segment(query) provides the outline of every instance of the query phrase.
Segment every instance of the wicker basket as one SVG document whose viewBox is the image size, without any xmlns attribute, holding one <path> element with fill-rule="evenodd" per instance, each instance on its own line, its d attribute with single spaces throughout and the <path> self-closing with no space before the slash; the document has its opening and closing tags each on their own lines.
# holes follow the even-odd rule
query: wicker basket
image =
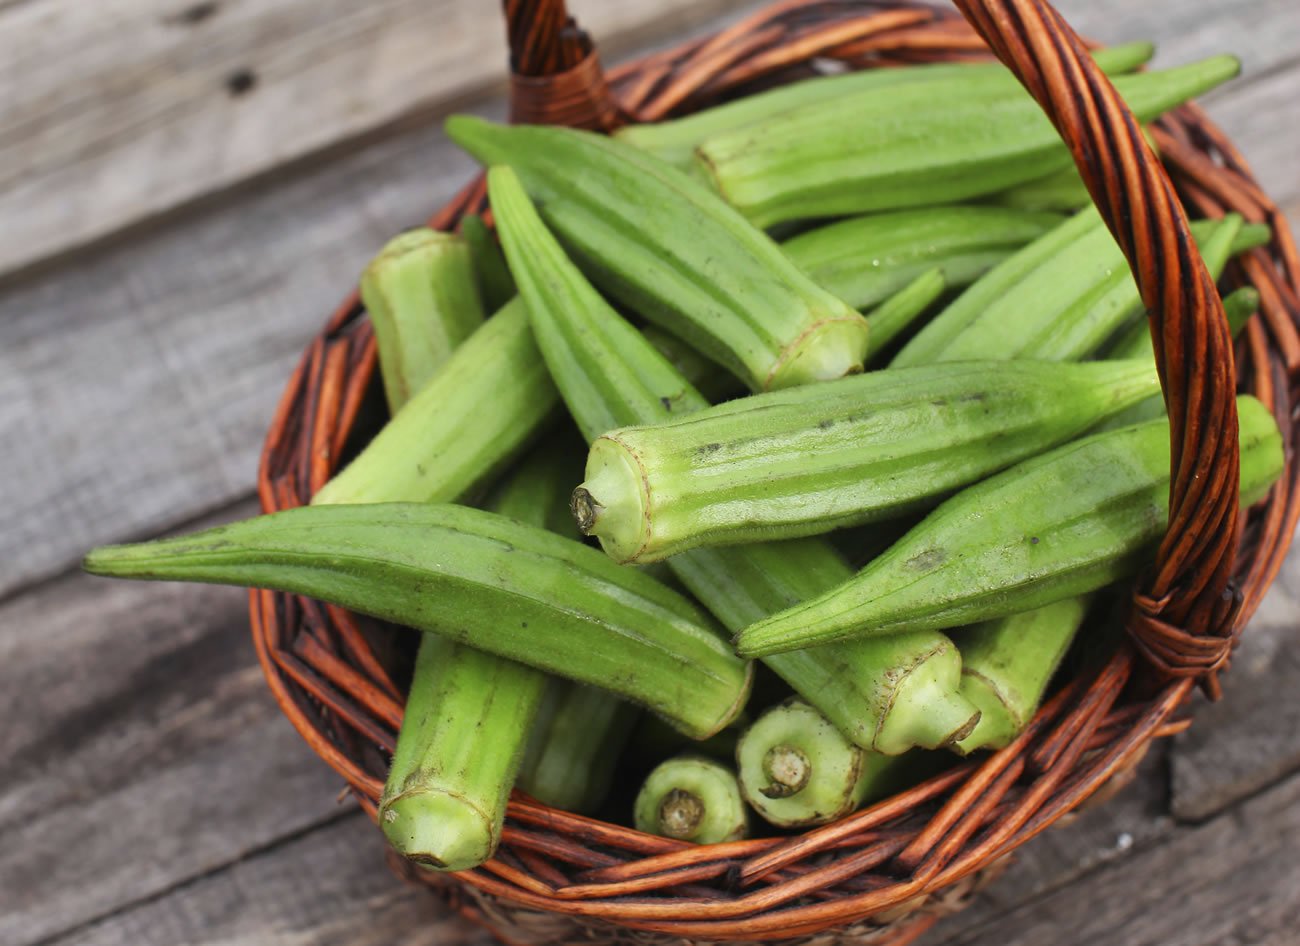
<svg viewBox="0 0 1300 946">
<path fill-rule="evenodd" d="M 1061 687 L 1022 736 L 1002 752 L 957 766 L 911 790 L 802 835 L 697 847 L 547 808 L 516 793 L 498 856 L 481 868 L 451 876 L 412 871 L 412 878 L 444 888 L 460 907 L 512 943 L 547 944 L 592 940 L 648 943 L 789 940 L 805 943 L 905 943 L 963 902 L 1011 851 L 1085 802 L 1112 791 L 1153 740 L 1182 727 L 1173 717 L 1198 684 L 1213 698 L 1237 636 L 1277 572 L 1299 515 L 1294 458 L 1268 500 L 1238 516 L 1234 387 L 1253 392 L 1275 412 L 1290 451 L 1298 421 L 1295 398 L 1300 365 L 1300 261 L 1285 224 L 1235 149 L 1194 104 L 1165 117 L 1155 132 L 1165 169 L 1150 156 L 1133 121 L 1069 28 L 1043 0 L 956 0 L 963 15 L 909 0 L 785 0 L 722 31 L 604 73 L 587 37 L 567 18 L 562 0 L 506 0 L 515 120 L 602 127 L 681 114 L 726 97 L 810 75 L 822 61 L 872 69 L 912 62 L 988 58 L 990 48 L 1022 80 L 1068 141 L 1098 205 L 1133 267 L 1152 317 L 1173 432 L 1174 475 L 1169 532 L 1134 598 L 1113 658 Z M 402 712 L 401 688 L 413 645 L 409 635 L 304 598 L 254 590 L 250 613 L 258 652 L 274 695 L 302 736 L 345 780 L 373 817 Z M 306 352 L 286 390 L 267 440 L 258 479 L 266 511 L 302 505 L 382 422 L 371 329 L 354 295 L 343 304 Z M 1263 304 L 1233 353 L 1213 284 L 1192 245 L 1178 200 L 1207 217 L 1233 210 L 1273 226 L 1274 242 L 1235 263 L 1226 278 L 1258 287 Z M 432 219 L 444 230 L 484 203 L 479 179 Z"/>
</svg>

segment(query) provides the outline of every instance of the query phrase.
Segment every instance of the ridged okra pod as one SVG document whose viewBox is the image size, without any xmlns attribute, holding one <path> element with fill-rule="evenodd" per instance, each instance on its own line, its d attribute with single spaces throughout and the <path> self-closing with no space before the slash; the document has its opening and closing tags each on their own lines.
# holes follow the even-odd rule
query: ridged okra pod
<svg viewBox="0 0 1300 946">
<path fill-rule="evenodd" d="M 861 369 L 868 342 L 866 321 L 846 303 L 817 286 L 784 255 L 779 246 L 701 184 L 635 148 L 593 133 L 557 127 L 496 125 L 469 116 L 455 116 L 446 122 L 449 136 L 485 164 L 512 166 L 547 222 L 603 290 L 690 343 L 758 391 L 841 377 Z"/>
<path fill-rule="evenodd" d="M 401 729 L 379 809 L 379 824 L 392 845 L 409 859 L 439 870 L 456 871 L 475 867 L 491 857 L 499 843 L 508 797 L 546 680 L 544 673 L 433 635 L 423 635 Z"/>
<path fill-rule="evenodd" d="M 984 79 L 953 80 L 951 93 L 941 94 L 932 82 L 898 83 L 885 90 L 869 89 L 815 103 L 707 140 L 695 151 L 701 169 L 722 196 L 758 226 L 767 227 L 789 220 L 843 215 L 959 201 L 990 194 L 1068 166 L 1070 153 L 1036 102 L 1008 73 Z M 1116 77 L 1113 84 L 1140 121 L 1147 121 L 1235 76 L 1241 67 L 1235 57 L 1221 56 L 1178 68 Z"/>
<path fill-rule="evenodd" d="M 466 241 L 455 235 L 420 227 L 393 238 L 369 264 L 360 279 L 360 295 L 370 316 L 377 344 L 382 378 L 390 411 L 394 413 L 430 380 L 460 343 L 481 326 L 485 316 Z"/>
<path fill-rule="evenodd" d="M 592 442 L 583 483 L 574 493 L 574 508 L 583 532 L 597 536 L 606 552 L 619 563 L 655 561 L 691 548 L 798 537 L 887 518 L 923 507 L 949 492 L 1076 436 L 1110 415 L 1159 391 L 1154 366 L 1132 361 L 1064 365 L 1017 361 L 1001 363 L 967 362 L 880 371 L 816 386 L 751 396 L 653 426 L 617 429 Z"/>
<path fill-rule="evenodd" d="M 1089 208 L 1016 254 L 979 280 L 935 317 L 892 359 L 891 366 L 902 367 L 945 361 L 1022 358 L 1055 361 L 1079 360 L 1092 354 L 1143 309 L 1139 291 L 1121 251 L 1094 208 Z M 1206 263 L 1217 278 L 1230 254 L 1250 248 L 1259 235 L 1254 231 L 1239 233 L 1240 218 L 1233 214 L 1221 221 L 1196 221 L 1191 230 L 1206 255 Z M 1222 242 L 1225 232 L 1231 236 L 1226 244 Z"/>
<path fill-rule="evenodd" d="M 638 718 L 637 708 L 606 691 L 565 681 L 554 681 L 553 704 L 545 714 L 540 713 L 516 784 L 520 789 L 543 803 L 568 811 L 590 813 L 602 803 L 609 791 L 621 750 Z"/>
<path fill-rule="evenodd" d="M 859 309 L 879 304 L 931 268 L 939 267 L 949 288 L 966 286 L 1021 247 L 1051 231 L 1063 221 L 1059 215 L 988 207 L 947 206 L 904 210 L 853 217 L 810 230 L 784 242 L 781 247 L 792 260 L 820 285 Z M 873 349 L 883 345 L 873 335 L 869 336 Z"/>
<path fill-rule="evenodd" d="M 540 431 L 558 407 L 559 397 L 535 345 L 522 302 L 512 302 L 487 320 L 381 430 L 362 452 L 315 495 L 313 504 L 351 504 L 377 501 L 438 502 L 453 500 L 490 479 Z"/>
<path fill-rule="evenodd" d="M 1169 483 L 1169 422 L 1160 420 L 1087 437 L 1026 461 L 949 498 L 892 547 L 839 588 L 751 626 L 737 636 L 738 653 L 758 656 L 866 635 L 881 635 L 927 628 L 948 628 L 1028 611 L 1065 598 L 1090 592 L 1135 573 L 1149 558 L 1167 526 Z M 1279 476 L 1284 462 L 1280 432 L 1270 412 L 1253 397 L 1239 396 L 1242 504 L 1256 500 Z"/>
<path fill-rule="evenodd" d="M 867 91 L 886 94 L 891 87 L 926 82 L 947 83 L 944 90 L 1006 74 L 999 63 L 981 64 L 931 64 L 911 66 L 904 69 L 874 69 L 809 79 L 751 95 L 677 119 L 657 123 L 626 126 L 615 133 L 616 137 L 683 169 L 691 169 L 695 149 L 707 139 L 753 125 L 782 114 L 794 112 L 812 104 Z M 1136 42 L 1093 52 L 1094 61 L 1107 73 L 1116 74 L 1131 71 L 1149 60 L 1155 49 L 1150 43 Z"/>
<path fill-rule="evenodd" d="M 868 363 L 879 359 L 880 352 L 913 325 L 947 289 L 942 269 L 932 269 L 920 275 L 874 309 L 867 313 L 866 318 L 871 330 L 872 350 L 868 357 Z"/>
<path fill-rule="evenodd" d="M 517 293 L 500 248 L 480 216 L 471 213 L 461 219 L 461 233 L 468 245 L 478 284 L 485 304 L 491 312 L 508 303 Z"/>
<path fill-rule="evenodd" d="M 1010 743 L 1028 724 L 1039 705 L 1049 683 L 1087 614 L 1089 596 L 1075 596 L 1028 611 L 1003 617 L 951 632 L 962 657 L 962 694 L 981 710 L 977 727 L 952 747 L 962 755 L 981 749 L 999 749 Z"/>
<path fill-rule="evenodd" d="M 121 577 L 197 581 L 272 589 L 305 595 L 428 632 L 561 676 L 614 691 L 664 716 L 689 735 L 704 738 L 728 724 L 743 707 L 750 683 L 750 667 L 731 653 L 712 620 L 688 600 L 637 570 L 618 567 L 596 549 L 492 513 L 449 504 L 384 503 L 358 506 L 309 506 L 268 515 L 175 539 L 95 550 L 84 562 L 90 572 Z"/>
<path fill-rule="evenodd" d="M 1029 212 L 1074 212 L 1091 205 L 1092 198 L 1076 166 L 1069 165 L 1040 178 L 1022 183 L 989 196 L 986 201 L 989 205 Z"/>
<path fill-rule="evenodd" d="M 575 420 L 588 438 L 630 422 L 657 422 L 703 409 L 708 404 L 682 375 L 594 291 L 546 229 L 508 169 L 493 169 L 489 174 L 489 190 L 507 254 L 525 299 L 541 350 Z M 904 640 L 811 649 L 771 659 L 767 664 L 856 744 L 898 753 L 913 745 L 943 745 L 974 716 L 974 708 L 954 695 L 961 667 L 954 645 L 940 633 L 925 632 Z M 732 631 L 846 581 L 853 573 L 829 544 L 814 538 L 788 542 L 695 550 L 669 559 L 667 564 L 683 584 Z M 925 698 L 935 709 L 927 715 L 891 711 Z"/>
<path fill-rule="evenodd" d="M 868 752 L 846 740 L 822 716 L 801 700 L 792 699 L 767 711 L 742 734 L 737 749 L 737 765 L 742 796 L 768 823 L 787 828 L 804 827 L 832 822 L 854 811 L 872 794 L 879 794 L 892 788 L 891 769 L 897 764 L 884 756 Z"/>
<path fill-rule="evenodd" d="M 711 844 L 743 839 L 748 833 L 748 815 L 733 771 L 716 761 L 688 755 L 670 759 L 655 768 L 646 779 L 634 802 L 634 818 L 637 829 L 648 833 L 701 844 Z"/>
</svg>

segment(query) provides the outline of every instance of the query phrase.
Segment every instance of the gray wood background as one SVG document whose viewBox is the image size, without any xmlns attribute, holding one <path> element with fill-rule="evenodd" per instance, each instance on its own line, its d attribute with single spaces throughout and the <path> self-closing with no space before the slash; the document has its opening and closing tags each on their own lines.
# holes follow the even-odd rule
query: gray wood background
<svg viewBox="0 0 1300 946">
<path fill-rule="evenodd" d="M 341 784 L 299 741 L 266 694 L 248 639 L 244 594 L 234 589 L 110 583 L 78 574 L 75 562 L 91 544 L 149 536 L 248 515 L 259 442 L 295 357 L 381 241 L 442 203 L 471 169 L 439 132 L 439 118 L 454 107 L 500 116 L 505 60 L 497 3 L 467 0 L 0 0 L 0 443 L 0 912 L 0 942 L 8 944 L 486 944 L 484 935 L 388 875 L 378 836 L 351 804 L 336 801 Z M 1221 704 L 1199 706 L 1195 728 L 1151 754 L 1139 779 L 1112 803 L 1027 846 L 1015 867 L 968 911 L 933 930 L 924 944 L 1179 946 L 1300 944 L 1300 559 L 1294 556 L 1245 639 Z M 1300 212 L 1300 9 L 1294 0 L 1060 0 L 1068 20 L 1102 41 L 1153 38 L 1165 64 L 1228 49 L 1244 58 L 1244 76 L 1206 99 L 1276 199 Z M 746 0 L 571 0 L 610 62 L 733 17 L 756 5 Z"/>
</svg>

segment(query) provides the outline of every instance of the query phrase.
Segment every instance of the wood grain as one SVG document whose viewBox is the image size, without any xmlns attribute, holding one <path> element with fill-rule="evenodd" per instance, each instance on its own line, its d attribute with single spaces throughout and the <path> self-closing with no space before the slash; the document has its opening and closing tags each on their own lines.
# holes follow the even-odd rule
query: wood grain
<svg viewBox="0 0 1300 946">
<path fill-rule="evenodd" d="M 1197 828 L 1183 828 L 1107 870 L 1092 872 L 1047 896 L 1027 902 L 953 936 L 951 927 L 962 922 L 961 915 L 939 925 L 919 946 L 1090 946 L 1108 942 L 1129 946 L 1224 946 L 1229 943 L 1256 946 L 1293 946 L 1300 923 L 1300 777 L 1294 777 L 1229 813 Z"/>
<path fill-rule="evenodd" d="M 229 946 L 236 943 L 276 946 L 484 946 L 497 943 L 487 932 L 448 911 L 434 894 L 402 885 L 387 869 L 377 832 L 366 818 L 357 813 L 205 876 L 161 900 L 147 903 L 56 938 L 49 946 L 177 946 Z"/>
<path fill-rule="evenodd" d="M 295 162 L 430 118 L 453 102 L 503 86 L 507 59 L 498 4 L 472 0 L 258 0 L 44 0 L 0 10 L 0 220 L 0 273 L 28 266 Z M 739 2 L 735 0 L 577 0 L 572 10 L 613 56 L 635 43 L 682 32 Z"/>
<path fill-rule="evenodd" d="M 339 815 L 339 780 L 310 752 L 272 702 L 253 655 L 247 627 L 246 595 L 241 589 L 114 582 L 78 575 L 52 582 L 0 608 L 0 759 L 0 910 L 0 942 L 14 946 L 35 942 L 149 897 Z M 254 511 L 245 503 L 224 519 Z"/>
</svg>

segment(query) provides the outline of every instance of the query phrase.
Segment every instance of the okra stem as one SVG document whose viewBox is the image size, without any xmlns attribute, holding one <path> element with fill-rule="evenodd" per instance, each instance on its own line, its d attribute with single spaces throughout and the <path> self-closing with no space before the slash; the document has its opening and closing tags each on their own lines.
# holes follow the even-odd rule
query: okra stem
<svg viewBox="0 0 1300 946">
<path fill-rule="evenodd" d="M 729 769 L 715 761 L 691 756 L 681 756 L 664 762 L 649 774 L 634 804 L 635 823 L 638 830 L 680 840 L 709 844 L 742 839 L 748 832 L 748 819 L 735 776 Z"/>
</svg>

